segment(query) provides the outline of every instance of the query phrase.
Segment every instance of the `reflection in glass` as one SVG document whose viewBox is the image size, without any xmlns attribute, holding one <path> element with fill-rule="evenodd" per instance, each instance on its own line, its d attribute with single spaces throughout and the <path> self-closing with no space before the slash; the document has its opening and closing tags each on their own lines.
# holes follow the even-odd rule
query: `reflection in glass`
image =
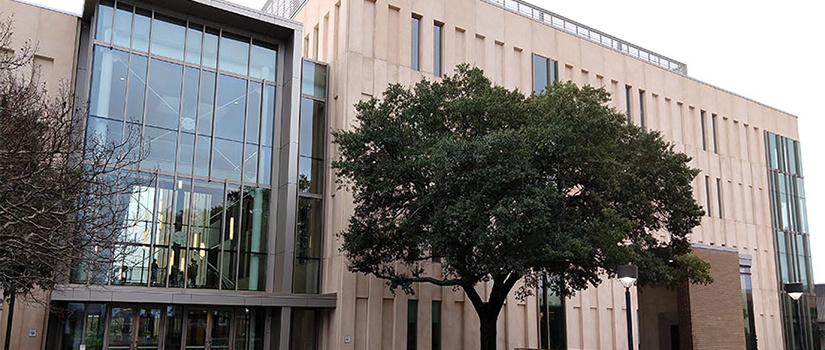
<svg viewBox="0 0 825 350">
<path fill-rule="evenodd" d="M 229 33 L 224 31 L 221 37 L 220 46 L 219 65 L 221 70 L 247 76 L 249 59 L 249 38 L 244 37 Z"/>
<path fill-rule="evenodd" d="M 212 119 L 214 104 L 214 97 L 216 76 L 214 72 L 202 71 L 202 75 L 199 100 L 198 105 L 197 131 L 199 135 L 211 135 L 212 131 Z"/>
<path fill-rule="evenodd" d="M 168 305 L 165 310 L 166 316 L 165 332 L 164 337 L 165 349 L 179 349 L 182 340 L 183 314 L 183 307 L 181 306 Z"/>
<path fill-rule="evenodd" d="M 250 62 L 250 75 L 254 78 L 262 79 L 270 81 L 275 81 L 276 65 L 277 56 L 275 46 L 253 40 Z"/>
<path fill-rule="evenodd" d="M 243 141 L 244 129 L 244 118 L 246 102 L 246 80 L 219 74 L 218 83 L 218 90 L 216 107 L 215 128 L 215 137 L 236 141 Z"/>
<path fill-rule="evenodd" d="M 185 71 L 183 91 L 183 106 L 181 115 L 180 130 L 195 133 L 198 104 L 198 97 L 200 74 L 200 70 L 190 67 L 186 67 Z"/>
<path fill-rule="evenodd" d="M 223 197 L 224 193 L 223 184 L 196 181 L 194 191 L 192 195 L 192 230 L 190 247 L 197 248 L 190 250 L 190 265 L 188 286 L 195 287 L 218 288 L 219 262 L 221 229 L 223 225 Z M 193 263 L 195 268 L 191 269 Z"/>
<path fill-rule="evenodd" d="M 186 45 L 186 49 L 185 58 L 186 62 L 196 64 L 194 65 L 199 65 L 201 61 L 201 49 L 203 37 L 203 27 L 200 25 L 190 23 L 187 32 Z"/>
<path fill-rule="evenodd" d="M 132 33 L 132 49 L 139 50 L 145 52 L 149 52 L 149 41 L 151 22 L 151 11 L 136 8 L 134 17 L 134 21 Z"/>
<path fill-rule="evenodd" d="M 146 107 L 146 125 L 168 128 L 174 130 L 178 129 L 178 121 L 180 109 L 180 102 L 182 79 L 182 66 L 152 58 L 149 73 L 148 93 Z"/>
<path fill-rule="evenodd" d="M 197 136 L 197 140 L 195 156 L 195 165 L 194 174 L 200 176 L 209 176 L 209 159 L 211 147 L 211 140 L 209 137 L 201 136 Z"/>
<path fill-rule="evenodd" d="M 207 339 L 207 311 L 202 309 L 189 309 L 187 313 L 186 328 L 186 344 L 185 342 L 186 349 L 204 349 Z"/>
<path fill-rule="evenodd" d="M 267 84 L 264 89 L 262 108 L 262 117 L 261 144 L 265 146 L 272 146 L 273 142 L 273 137 L 275 129 L 274 121 L 275 105 L 275 87 Z"/>
<path fill-rule="evenodd" d="M 230 344 L 231 312 L 222 310 L 212 310 L 212 314 L 210 338 L 210 349 L 228 349 Z"/>
<path fill-rule="evenodd" d="M 175 170 L 177 134 L 175 131 L 169 129 L 146 126 L 144 130 L 144 148 L 145 156 L 141 164 L 141 168 L 146 169 L 158 169 L 171 172 Z"/>
<path fill-rule="evenodd" d="M 222 259 L 221 289 L 236 289 L 236 272 L 239 235 L 240 231 L 241 207 L 241 193 L 237 187 L 233 189 L 228 189 L 226 200 L 227 209 L 225 214 L 223 246 L 224 251 Z"/>
<path fill-rule="evenodd" d="M 250 82 L 249 85 L 248 102 L 246 122 L 246 142 L 248 143 L 257 144 L 259 137 L 259 130 L 261 113 L 262 95 L 262 83 Z"/>
<path fill-rule="evenodd" d="M 138 331 L 136 341 L 138 350 L 143 349 L 157 349 L 160 339 L 161 309 L 157 308 L 140 308 L 138 318 Z"/>
<path fill-rule="evenodd" d="M 111 42 L 112 33 L 113 9 L 113 2 L 108 0 L 104 0 L 99 3 L 97 13 L 97 17 L 95 39 L 100 41 Z"/>
<path fill-rule="evenodd" d="M 293 292 L 300 293 L 318 293 L 318 288 L 319 272 L 321 253 L 321 225 L 322 213 L 321 200 L 312 198 L 299 197 L 298 208 L 298 215 L 296 229 L 295 275 L 293 282 Z"/>
<path fill-rule="evenodd" d="M 325 141 L 325 124 L 324 103 L 307 98 L 303 98 L 301 105 L 299 154 L 300 158 L 299 167 L 299 189 L 304 192 L 309 192 L 319 194 L 323 191 L 323 176 L 322 172 L 323 164 Z"/>
<path fill-rule="evenodd" d="M 87 350 L 96 350 L 102 348 L 102 341 L 105 331 L 106 319 L 106 304 L 86 304 L 86 312 L 84 324 L 85 330 L 85 336 L 84 343 L 87 344 Z"/>
<path fill-rule="evenodd" d="M 146 80 L 148 65 L 148 59 L 144 56 L 132 54 L 131 58 L 128 81 L 128 92 L 126 104 L 126 120 L 132 123 L 141 123 L 143 119 L 145 98 Z"/>
<path fill-rule="evenodd" d="M 258 146 L 253 144 L 247 144 L 244 157 L 244 174 L 243 178 L 244 182 L 251 183 L 257 182 L 258 153 Z"/>
<path fill-rule="evenodd" d="M 106 145 L 120 145 L 123 131 L 122 122 L 113 120 L 89 116 L 87 122 L 87 140 L 86 147 L 87 151 L 91 151 L 92 146 L 102 147 Z"/>
<path fill-rule="evenodd" d="M 207 27 L 205 31 L 203 42 L 203 65 L 210 68 L 216 68 L 218 53 L 218 37 L 219 31 L 216 29 Z"/>
<path fill-rule="evenodd" d="M 182 42 L 185 43 L 185 21 L 155 13 L 153 21 L 151 45 L 151 52 L 156 55 L 163 56 L 182 61 L 184 57 Z"/>
<path fill-rule="evenodd" d="M 215 138 L 214 155 L 212 173 L 213 177 L 224 178 L 236 181 L 241 181 L 241 159 L 242 161 L 243 144 L 239 142 L 231 141 Z"/>
<path fill-rule="evenodd" d="M 290 338 L 290 349 L 295 350 L 317 350 L 316 338 L 318 319 L 317 311 L 310 309 L 293 308 L 291 317 Z"/>
<path fill-rule="evenodd" d="M 125 47 L 130 47 L 130 36 L 132 29 L 132 7 L 122 3 L 118 3 L 115 13 L 114 34 L 113 44 Z"/>
<path fill-rule="evenodd" d="M 132 338 L 132 325 L 134 312 L 131 307 L 112 307 L 110 313 L 108 337 L 108 348 L 113 350 L 118 349 L 130 349 Z"/>
<path fill-rule="evenodd" d="M 303 61 L 302 94 L 309 95 L 320 98 L 325 98 L 326 88 L 326 66 L 314 63 L 310 61 Z"/>
<path fill-rule="evenodd" d="M 123 51 L 110 49 L 100 46 L 95 46 L 94 55 L 94 63 L 92 77 L 92 83 L 90 107 L 90 115 L 99 116 L 117 120 L 123 120 L 123 115 L 125 106 L 126 88 L 126 81 L 128 73 L 129 54 Z"/>
<path fill-rule="evenodd" d="M 260 171 L 259 178 L 259 182 L 263 185 L 270 185 L 270 178 L 272 163 L 271 164 L 272 152 L 272 147 L 262 147 L 260 157 L 260 165 L 259 167 Z"/>
</svg>

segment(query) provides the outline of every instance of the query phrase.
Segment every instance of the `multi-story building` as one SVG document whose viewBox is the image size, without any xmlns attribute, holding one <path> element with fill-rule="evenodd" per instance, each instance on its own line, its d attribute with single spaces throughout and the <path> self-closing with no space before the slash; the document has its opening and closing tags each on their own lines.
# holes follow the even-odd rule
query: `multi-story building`
<svg viewBox="0 0 825 350">
<path fill-rule="evenodd" d="M 11 335 L 13 349 L 478 349 L 478 319 L 462 292 L 426 284 L 414 285 L 415 295 L 392 294 L 380 279 L 348 272 L 335 233 L 345 228 L 353 206 L 351 195 L 337 186 L 329 167 L 336 154 L 329 131 L 352 127 L 355 102 L 380 95 L 388 83 L 412 84 L 421 79 L 438 79 L 462 61 L 480 67 L 497 84 L 531 93 L 562 79 L 606 88 L 613 96 L 612 106 L 626 113 L 630 122 L 659 131 L 702 172 L 694 181 L 694 196 L 708 213 L 692 235 L 694 253 L 712 264 L 713 284 L 672 289 L 632 287 L 633 341 L 642 349 L 778 349 L 819 348 L 796 117 L 689 77 L 686 65 L 518 0 L 271 0 L 258 12 L 219 0 L 87 0 L 81 17 L 7 0 L 0 0 L 0 14 L 15 13 L 15 40 L 35 39 L 41 48 L 36 59 L 50 85 L 62 78 L 74 84 L 79 103 L 88 103 L 88 115 L 81 115 L 89 137 L 116 142 L 138 132 L 145 145 L 142 162 L 128 175 L 147 179 L 123 197 L 130 229 L 99 252 L 118 258 L 102 267 L 76 263 L 63 285 L 51 294 L 51 310 L 18 302 Z M 522 301 L 510 295 L 499 319 L 499 349 L 627 349 L 624 289 L 618 281 L 606 278 L 601 285 L 562 299 L 543 289 Z M 805 285 L 801 316 L 781 286 L 798 281 Z M 0 317 L 0 338 L 5 336 L 5 317 Z"/>
<path fill-rule="evenodd" d="M 329 129 L 345 129 L 353 126 L 355 102 L 380 95 L 389 83 L 412 84 L 422 79 L 435 80 L 463 61 L 481 68 L 497 84 L 527 93 L 538 92 L 557 79 L 604 88 L 613 95 L 612 106 L 626 113 L 630 122 L 659 131 L 680 151 L 692 157 L 691 165 L 702 170 L 694 181 L 695 197 L 708 213 L 692 235 L 695 254 L 710 262 L 715 282 L 708 286 L 687 286 L 681 289 L 633 288 L 635 342 L 643 349 L 757 349 L 798 349 L 797 324 L 802 320 L 806 348 L 816 347 L 814 304 L 796 116 L 689 77 L 686 65 L 519 0 L 350 0 L 270 0 L 263 9 L 303 22 L 303 56 L 329 65 Z M 321 342 L 328 349 L 369 348 L 396 349 L 478 348 L 478 320 L 462 292 L 426 284 L 416 285 L 414 295 L 392 295 L 377 278 L 348 273 L 334 233 L 344 228 L 353 204 L 348 193 L 334 187 L 333 175 L 326 177 L 322 293 L 337 293 L 337 306 L 322 322 Z M 521 300 L 509 297 L 499 320 L 499 348 L 626 349 L 625 292 L 618 281 L 606 279 L 599 287 L 581 291 L 571 298 L 561 299 L 541 290 L 538 297 Z M 791 299 L 782 291 L 784 282 L 804 282 L 803 315 L 797 315 Z M 325 163 L 336 157 L 336 150 L 330 147 Z"/>
</svg>

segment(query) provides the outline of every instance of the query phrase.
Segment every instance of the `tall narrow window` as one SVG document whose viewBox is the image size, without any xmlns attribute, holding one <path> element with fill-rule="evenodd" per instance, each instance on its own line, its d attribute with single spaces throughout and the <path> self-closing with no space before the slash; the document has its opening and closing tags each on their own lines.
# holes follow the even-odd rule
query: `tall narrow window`
<svg viewBox="0 0 825 350">
<path fill-rule="evenodd" d="M 718 216 L 719 218 L 723 218 L 722 196 L 722 183 L 720 178 L 716 179 L 717 202 L 717 208 Z"/>
<path fill-rule="evenodd" d="M 434 41 L 433 51 L 434 55 L 433 60 L 433 74 L 436 76 L 442 76 L 443 73 L 442 68 L 442 59 L 443 23 L 435 22 L 433 28 L 434 32 Z"/>
<path fill-rule="evenodd" d="M 420 70 L 420 26 L 421 18 L 413 15 L 411 22 L 411 69 L 416 70 Z"/>
<path fill-rule="evenodd" d="M 640 122 L 640 126 L 645 129 L 645 91 L 640 89 L 639 92 L 639 100 Z"/>
<path fill-rule="evenodd" d="M 558 62 L 556 61 L 539 55 L 533 54 L 533 93 L 541 93 L 549 86 L 558 81 Z"/>
<path fill-rule="evenodd" d="M 757 340 L 755 330 L 755 317 L 752 288 L 751 271 L 750 272 L 752 258 L 748 255 L 740 255 L 740 282 L 742 290 L 743 313 L 744 319 L 746 343 L 746 350 L 757 350 Z"/>
<path fill-rule="evenodd" d="M 706 213 L 704 213 L 708 216 L 711 216 L 711 193 L 709 176 L 705 176 L 706 199 L 706 207 L 705 209 Z"/>
<path fill-rule="evenodd" d="M 707 148 L 706 127 L 706 113 L 703 109 L 700 112 L 700 121 L 701 135 L 702 149 L 707 152 Z"/>
<path fill-rule="evenodd" d="M 554 277 L 541 273 L 539 279 L 537 289 L 538 306 L 539 332 L 540 348 L 545 349 L 566 349 L 566 329 L 564 309 L 564 298 L 558 296 L 551 288 L 551 283 Z"/>
<path fill-rule="evenodd" d="M 418 300 L 408 300 L 408 306 L 407 329 L 407 350 L 416 350 L 417 346 L 417 316 Z"/>
<path fill-rule="evenodd" d="M 717 116 L 716 114 L 712 114 L 712 129 L 713 147 L 714 153 L 718 153 L 718 146 L 717 135 L 718 137 L 717 128 Z"/>
<path fill-rule="evenodd" d="M 432 301 L 432 313 L 431 311 L 432 319 L 432 329 L 431 334 L 432 338 L 431 347 L 432 350 L 441 350 L 441 301 Z"/>
<path fill-rule="evenodd" d="M 631 123 L 632 119 L 631 106 L 631 93 L 632 87 L 628 85 L 625 86 L 626 104 L 626 111 L 627 123 Z"/>
</svg>

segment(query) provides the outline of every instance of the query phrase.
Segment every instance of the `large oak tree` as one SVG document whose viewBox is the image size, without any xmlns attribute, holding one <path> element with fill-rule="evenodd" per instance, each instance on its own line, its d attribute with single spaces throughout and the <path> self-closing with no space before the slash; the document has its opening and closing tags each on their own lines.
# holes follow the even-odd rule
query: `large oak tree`
<svg viewBox="0 0 825 350">
<path fill-rule="evenodd" d="M 496 320 L 508 294 L 518 285 L 522 296 L 529 294 L 539 273 L 550 275 L 551 289 L 564 296 L 600 283 L 603 277 L 614 275 L 617 267 L 632 262 L 640 267 L 640 284 L 674 286 L 687 282 L 710 283 L 709 264 L 691 255 L 688 235 L 704 213 L 693 198 L 691 183 L 699 171 L 688 166 L 689 157 L 674 150 L 659 133 L 626 123 L 625 116 L 608 107 L 609 94 L 602 89 L 558 82 L 545 92 L 528 96 L 492 84 L 479 69 L 461 65 L 455 74 L 437 82 L 422 81 L 409 88 L 396 84 L 388 87 L 381 100 L 373 99 L 356 104 L 357 124 L 350 130 L 334 131 L 334 141 L 340 148 L 340 159 L 332 163 L 343 186 L 352 191 L 356 205 L 346 230 L 341 235 L 350 270 L 386 279 L 390 287 L 412 292 L 411 283 L 424 282 L 463 289 L 480 317 L 481 349 L 496 349 Z M 429 275 L 425 266 L 440 258 L 441 275 Z M 490 282 L 490 295 L 479 295 L 476 285 Z M 666 239 L 657 238 L 666 231 Z"/>
</svg>

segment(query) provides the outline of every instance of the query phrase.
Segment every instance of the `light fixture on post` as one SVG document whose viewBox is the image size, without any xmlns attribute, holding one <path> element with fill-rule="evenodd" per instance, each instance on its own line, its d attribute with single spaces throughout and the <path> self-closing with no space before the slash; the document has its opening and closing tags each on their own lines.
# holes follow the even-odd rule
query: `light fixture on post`
<svg viewBox="0 0 825 350">
<path fill-rule="evenodd" d="M 800 282 L 796 282 L 794 283 L 788 283 L 784 284 L 784 290 L 788 296 L 794 300 L 796 306 L 798 317 L 797 323 L 798 339 L 801 349 L 804 350 L 805 348 L 804 340 L 803 336 L 802 319 L 803 319 L 801 307 L 799 299 L 803 294 L 804 290 L 803 284 Z"/>
<path fill-rule="evenodd" d="M 633 265 L 623 265 L 618 267 L 617 275 L 619 280 L 626 289 L 626 294 L 625 292 L 626 300 L 627 319 L 628 339 L 628 350 L 634 350 L 633 343 L 632 318 L 631 307 L 631 298 L 629 288 L 635 284 L 638 277 L 638 267 Z"/>
</svg>

